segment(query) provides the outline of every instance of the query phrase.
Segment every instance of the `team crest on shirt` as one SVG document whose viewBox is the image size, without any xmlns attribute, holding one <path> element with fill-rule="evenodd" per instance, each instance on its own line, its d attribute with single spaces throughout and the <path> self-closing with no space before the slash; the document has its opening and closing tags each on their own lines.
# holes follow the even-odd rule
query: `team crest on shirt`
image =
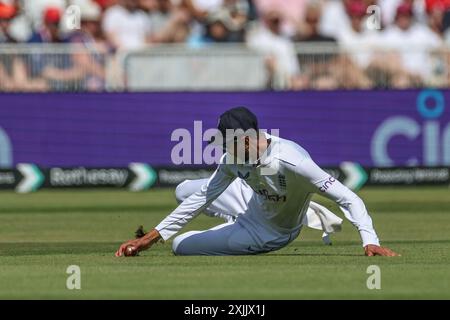
<svg viewBox="0 0 450 320">
<path fill-rule="evenodd" d="M 282 175 L 282 174 L 278 176 L 278 180 L 279 186 L 281 190 L 285 191 L 287 186 L 286 179 L 285 175 Z"/>
</svg>

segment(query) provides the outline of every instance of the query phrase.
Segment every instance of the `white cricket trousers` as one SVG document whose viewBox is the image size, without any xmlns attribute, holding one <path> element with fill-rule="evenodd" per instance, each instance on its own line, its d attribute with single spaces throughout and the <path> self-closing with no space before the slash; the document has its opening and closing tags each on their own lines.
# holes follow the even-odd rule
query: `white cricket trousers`
<svg viewBox="0 0 450 320">
<path fill-rule="evenodd" d="M 238 222 L 228 222 L 204 231 L 191 231 L 180 235 L 175 238 L 172 245 L 174 254 L 177 255 L 247 255 L 264 253 L 280 249 L 288 244 L 297 237 L 300 231 L 298 231 L 290 235 L 284 235 L 267 242 L 262 245 L 258 244 L 250 235 L 244 227 Z"/>
</svg>

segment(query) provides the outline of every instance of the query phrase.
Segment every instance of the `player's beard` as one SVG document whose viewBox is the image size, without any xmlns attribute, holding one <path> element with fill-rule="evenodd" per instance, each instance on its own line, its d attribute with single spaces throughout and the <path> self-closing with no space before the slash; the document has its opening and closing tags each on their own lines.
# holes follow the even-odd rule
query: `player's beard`
<svg viewBox="0 0 450 320">
<path fill-rule="evenodd" d="M 245 153 L 245 163 L 248 164 L 254 164 L 258 162 L 259 156 L 258 154 L 259 152 L 257 143 L 249 143 Z"/>
<path fill-rule="evenodd" d="M 236 158 L 240 161 L 237 163 L 245 164 L 249 164 L 251 165 L 256 163 L 258 159 L 258 145 L 257 141 L 250 139 L 252 138 L 246 137 L 244 141 L 246 141 L 239 146 L 239 143 L 237 147 L 238 149 L 236 154 L 235 152 Z M 243 148 L 241 149 L 238 148 Z"/>
</svg>

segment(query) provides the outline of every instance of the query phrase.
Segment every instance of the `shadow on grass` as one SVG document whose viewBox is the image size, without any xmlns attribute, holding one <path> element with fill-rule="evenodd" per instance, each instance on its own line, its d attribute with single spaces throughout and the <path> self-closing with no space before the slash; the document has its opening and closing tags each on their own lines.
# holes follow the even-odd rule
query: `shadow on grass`
<svg viewBox="0 0 450 320">
<path fill-rule="evenodd" d="M 0 245 L 0 257 L 17 256 L 50 255 L 86 255 L 97 254 L 106 255 L 113 254 L 120 244 L 120 242 L 35 242 L 32 243 L 28 242 L 19 243 L 15 242 L 8 243 L 3 241 Z M 335 252 L 321 252 L 325 247 L 322 244 L 298 241 L 292 246 L 286 248 L 288 252 L 281 252 L 275 251 L 263 254 L 257 256 L 276 257 L 284 256 L 286 257 L 293 256 L 316 257 L 324 256 L 333 257 L 355 257 L 362 256 L 360 252 L 350 253 L 346 252 L 342 252 L 344 248 L 354 247 L 358 244 L 355 242 L 346 242 L 338 243 L 331 247 L 326 248 Z M 444 244 L 450 244 L 450 240 L 404 240 L 406 241 L 398 240 L 394 241 L 388 241 L 384 244 L 388 246 L 393 245 L 421 245 Z M 170 246 L 166 249 L 170 252 Z M 318 253 L 310 252 L 317 250 Z"/>
<path fill-rule="evenodd" d="M 13 256 L 26 256 L 49 255 L 84 255 L 99 254 L 103 255 L 112 254 L 117 249 L 120 244 L 119 242 L 66 242 L 56 243 L 42 242 L 40 243 L 0 243 L 0 257 Z M 276 251 L 264 254 L 259 254 L 256 256 L 265 256 L 270 257 L 279 256 L 358 256 L 358 254 L 338 253 L 310 253 L 302 251 L 302 247 L 301 245 L 296 249 L 291 247 L 290 250 L 294 249 L 294 252 L 276 252 Z M 311 251 L 311 246 L 308 246 L 308 251 Z M 168 252 L 170 251 L 170 247 L 168 247 Z M 323 248 L 319 244 L 318 247 Z"/>
<path fill-rule="evenodd" d="M 63 255 L 65 254 L 70 255 L 75 254 L 79 255 L 102 254 L 113 254 L 120 244 L 119 242 L 65 242 L 55 243 L 44 242 L 40 243 L 0 243 L 0 256 L 20 256 L 43 255 Z"/>
<path fill-rule="evenodd" d="M 287 257 L 292 256 L 301 256 L 310 257 L 308 256 L 315 257 L 325 256 L 336 257 L 340 257 L 344 256 L 353 257 L 363 256 L 361 253 L 357 254 L 358 253 L 353 254 L 343 253 L 316 253 L 318 254 L 310 253 L 303 253 L 299 252 L 301 253 L 273 253 L 267 254 L 265 255 L 269 257 L 272 256 L 276 257 L 285 256 Z"/>
</svg>

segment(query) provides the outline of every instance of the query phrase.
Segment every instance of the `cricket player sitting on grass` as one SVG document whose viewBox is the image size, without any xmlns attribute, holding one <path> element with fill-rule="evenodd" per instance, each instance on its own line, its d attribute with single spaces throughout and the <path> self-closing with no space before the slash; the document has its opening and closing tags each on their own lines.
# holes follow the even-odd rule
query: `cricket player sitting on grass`
<svg viewBox="0 0 450 320">
<path fill-rule="evenodd" d="M 358 230 L 367 256 L 396 256 L 396 253 L 385 247 L 381 247 L 370 217 L 362 200 L 354 193 L 315 164 L 306 150 L 293 142 L 259 131 L 257 117 L 246 108 L 240 107 L 229 110 L 220 116 L 217 135 L 213 139 L 214 144 L 223 145 L 225 152 L 214 174 L 194 193 L 182 192 L 183 184 L 178 187 L 177 193 L 186 193 L 181 204 L 158 225 L 142 237 L 125 242 L 116 252 L 116 256 L 132 256 L 143 250 L 147 249 L 160 240 L 168 240 L 199 214 L 204 211 L 212 213 L 235 215 L 236 219 L 204 231 L 191 231 L 177 236 L 173 241 L 173 252 L 177 255 L 245 255 L 269 252 L 283 248 L 298 236 L 304 224 L 308 225 L 308 220 L 320 221 L 323 230 L 329 234 L 340 228 L 341 220 L 323 207 L 316 210 L 311 205 L 314 215 L 309 210 L 311 197 L 315 192 L 333 200 L 339 205 L 346 217 Z M 236 179 L 244 180 L 240 183 L 235 183 Z M 246 186 L 252 188 L 249 193 Z M 311 222 L 311 226 L 318 223 Z"/>
</svg>

